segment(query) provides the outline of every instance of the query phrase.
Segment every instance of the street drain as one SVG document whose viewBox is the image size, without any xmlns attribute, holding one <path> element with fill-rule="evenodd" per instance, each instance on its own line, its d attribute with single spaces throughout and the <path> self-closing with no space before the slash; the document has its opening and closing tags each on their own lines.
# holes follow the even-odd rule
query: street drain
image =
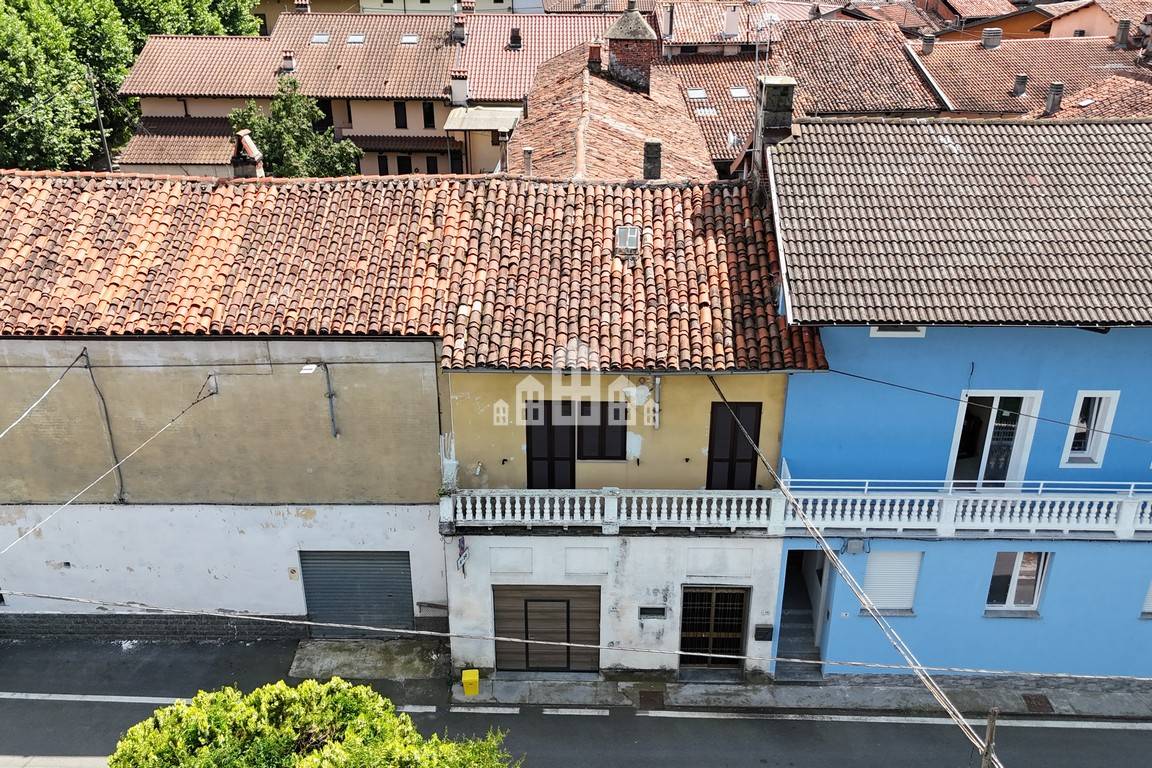
<svg viewBox="0 0 1152 768">
<path fill-rule="evenodd" d="M 1033 693 L 1031 694 L 1022 694 L 1027 710 L 1030 714 L 1054 714 L 1055 710 L 1051 702 L 1046 695 Z"/>
<path fill-rule="evenodd" d="M 639 709 L 664 709 L 664 690 L 639 690 Z"/>
</svg>

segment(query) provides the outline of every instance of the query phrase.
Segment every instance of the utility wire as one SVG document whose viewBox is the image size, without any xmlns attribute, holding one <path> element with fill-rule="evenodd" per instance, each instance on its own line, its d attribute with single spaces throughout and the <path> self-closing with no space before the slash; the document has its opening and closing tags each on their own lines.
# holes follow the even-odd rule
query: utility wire
<svg viewBox="0 0 1152 768">
<path fill-rule="evenodd" d="M 902 657 L 929 692 L 956 724 L 971 744 L 983 753 L 986 748 L 984 740 L 971 726 L 963 715 L 875 605 L 840 558 L 838 553 L 828 542 L 795 496 L 785 485 L 773 466 L 765 457 L 756 440 L 748 433 L 713 376 L 708 374 L 708 379 L 728 411 L 734 423 L 770 474 L 795 514 L 869 614 L 880 628 L 889 642 Z M 994 754 L 990 762 L 997 768 L 1005 768 Z"/>
<path fill-rule="evenodd" d="M 166 607 L 135 601 L 115 601 L 4 589 L 4 595 L 64 602 L 103 607 L 124 608 L 157 613 L 208 617 L 329 629 L 341 629 L 407 636 L 504 642 L 520 644 L 657 655 L 686 656 L 761 662 L 785 662 L 814 665 L 829 665 L 884 670 L 909 670 L 914 668 L 904 664 L 857 661 L 803 659 L 778 656 L 761 656 L 707 653 L 601 644 L 578 643 L 567 641 L 550 641 L 474 633 L 447 632 L 383 627 L 371 625 L 316 621 L 257 615 L 218 610 L 185 609 Z M 937 666 L 924 666 L 929 671 L 980 675 L 1081 680 L 1110 680 L 1152 683 L 1152 677 L 1142 677 L 1032 672 L 963 667 Z"/>
<path fill-rule="evenodd" d="M 946 394 L 886 380 L 854 373 L 837 369 L 829 368 L 827 372 L 850 378 L 891 387 L 915 393 L 955 402 L 967 404 L 971 407 L 983 408 L 990 411 L 1032 419 L 1039 422 L 1043 422 L 1068 427 L 1080 428 L 1082 426 L 1072 422 L 1031 414 L 1025 412 L 974 403 L 969 399 Z M 1132 435 L 1092 428 L 1092 433 L 1134 441 L 1146 444 L 1152 444 L 1152 438 Z"/>
<path fill-rule="evenodd" d="M 27 417 L 59 384 L 71 369 L 83 358 L 87 358 L 87 349 L 85 346 L 78 355 L 39 397 L 12 423 L 0 433 L 0 439 L 3 439 L 7 434 Z"/>
<path fill-rule="evenodd" d="M 154 433 L 123 458 L 60 506 L 56 508 L 44 518 L 7 545 L 0 551 L 0 555 L 4 555 L 21 541 L 42 527 L 60 512 L 69 506 L 84 494 L 118 469 L 122 465 L 166 431 L 191 409 L 200 403 L 216 394 L 215 390 L 209 387 L 212 377 L 208 376 L 195 399 L 162 427 Z"/>
</svg>

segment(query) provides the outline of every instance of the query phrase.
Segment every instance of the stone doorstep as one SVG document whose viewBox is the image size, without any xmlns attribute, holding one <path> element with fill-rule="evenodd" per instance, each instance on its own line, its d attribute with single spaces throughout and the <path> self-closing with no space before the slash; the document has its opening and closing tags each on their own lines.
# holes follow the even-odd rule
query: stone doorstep
<svg viewBox="0 0 1152 768">
<path fill-rule="evenodd" d="M 641 691 L 660 690 L 667 709 L 712 709 L 804 712 L 942 715 L 944 711 L 924 688 L 851 684 L 817 684 L 759 685 L 680 683 L 663 684 L 616 681 L 499 680 L 482 679 L 478 696 L 465 697 L 459 682 L 452 686 L 453 704 L 528 705 L 607 707 L 638 707 Z M 1003 715 L 1037 718 L 1075 718 L 1152 720 L 1152 691 L 1148 694 L 1041 689 L 1025 691 L 1015 688 L 961 687 L 945 690 L 961 711 L 977 717 L 997 706 Z M 1043 693 L 1051 702 L 1055 713 L 1043 716 L 1028 710 L 1023 693 Z"/>
</svg>

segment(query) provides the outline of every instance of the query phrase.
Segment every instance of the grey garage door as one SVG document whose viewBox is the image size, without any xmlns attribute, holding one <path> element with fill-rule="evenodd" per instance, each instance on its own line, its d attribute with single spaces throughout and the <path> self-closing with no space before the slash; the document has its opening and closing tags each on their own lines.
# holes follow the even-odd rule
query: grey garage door
<svg viewBox="0 0 1152 768">
<path fill-rule="evenodd" d="M 411 629 L 413 625 L 413 601 L 409 552 L 373 552 L 301 551 L 300 556 L 303 583 L 309 619 L 313 621 Z M 343 629 L 312 627 L 313 637 L 389 637 L 380 633 Z"/>
</svg>

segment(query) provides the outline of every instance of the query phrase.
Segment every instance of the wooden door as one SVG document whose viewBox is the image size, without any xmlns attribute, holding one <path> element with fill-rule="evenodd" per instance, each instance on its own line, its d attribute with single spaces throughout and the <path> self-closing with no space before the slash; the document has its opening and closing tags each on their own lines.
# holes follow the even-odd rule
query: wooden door
<svg viewBox="0 0 1152 768">
<path fill-rule="evenodd" d="M 707 488 L 717 490 L 755 490 L 758 458 L 754 445 L 749 442 L 732 417 L 732 411 L 752 439 L 758 444 L 762 409 L 761 403 L 732 403 L 714 402 L 712 406 L 710 428 Z"/>
</svg>

